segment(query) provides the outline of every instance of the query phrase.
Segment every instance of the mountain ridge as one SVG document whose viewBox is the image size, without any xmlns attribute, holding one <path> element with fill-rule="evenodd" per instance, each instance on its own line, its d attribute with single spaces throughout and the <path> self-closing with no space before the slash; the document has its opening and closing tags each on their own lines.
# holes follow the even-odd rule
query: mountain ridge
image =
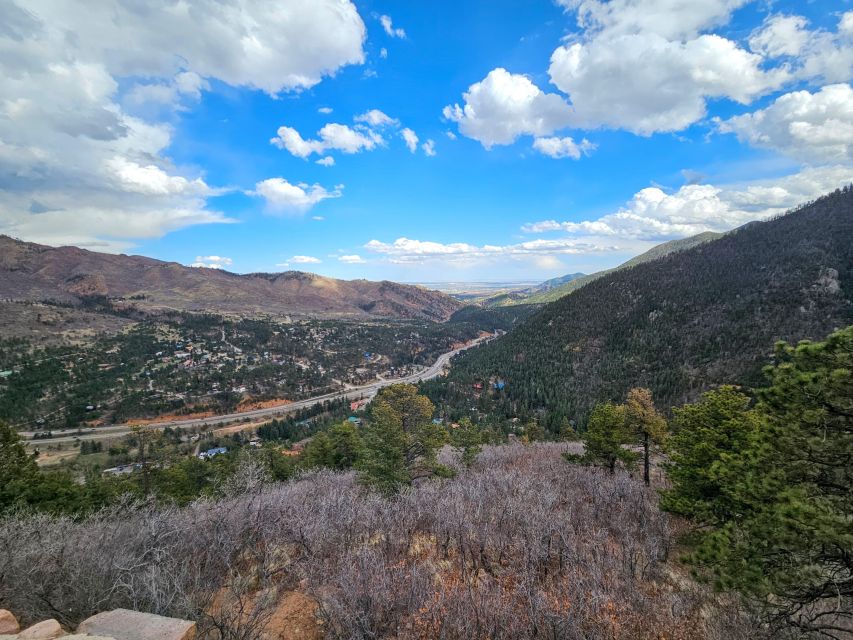
<svg viewBox="0 0 853 640">
<path fill-rule="evenodd" d="M 769 363 L 775 341 L 821 340 L 832 331 L 853 323 L 853 187 L 823 197 L 783 216 L 739 228 L 717 239 L 630 268 L 613 272 L 546 306 L 503 337 L 459 357 L 444 388 L 432 387 L 433 398 L 442 403 L 479 380 L 503 379 L 505 390 L 479 399 L 483 412 L 503 409 L 506 415 L 547 416 L 553 432 L 564 419 L 576 419 L 581 425 L 594 403 L 610 400 L 621 401 L 630 386 L 650 387 L 662 408 L 690 401 L 707 388 L 726 383 L 761 386 L 763 367 Z"/>
<path fill-rule="evenodd" d="M 668 241 L 658 245 L 641 254 L 632 258 L 618 266 L 589 274 L 578 274 L 558 286 L 548 288 L 541 291 L 534 291 L 534 294 L 514 304 L 540 304 L 554 301 L 579 289 L 585 285 L 609 274 L 620 270 L 633 267 L 678 251 L 683 251 L 698 245 L 721 237 L 723 234 L 708 231 L 685 238 Z"/>
<path fill-rule="evenodd" d="M 76 305 L 87 297 L 100 296 L 127 301 L 146 311 L 169 310 L 287 316 L 375 317 L 445 321 L 463 305 L 446 294 L 415 286 L 388 281 L 340 280 L 302 271 L 238 274 L 220 269 L 187 266 L 139 255 L 107 254 L 76 247 L 54 247 L 21 241 L 7 236 L 0 237 L 0 298 L 32 302 L 51 301 Z"/>
</svg>

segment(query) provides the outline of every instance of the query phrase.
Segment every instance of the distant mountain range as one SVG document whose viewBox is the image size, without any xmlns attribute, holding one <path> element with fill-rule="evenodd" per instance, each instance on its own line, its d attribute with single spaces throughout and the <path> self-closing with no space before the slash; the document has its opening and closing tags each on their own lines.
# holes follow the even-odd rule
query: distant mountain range
<svg viewBox="0 0 853 640">
<path fill-rule="evenodd" d="M 536 286 L 525 290 L 530 294 L 543 293 L 558 288 L 567 283 L 583 277 L 587 274 L 579 272 L 577 273 L 569 274 L 547 280 Z"/>
<path fill-rule="evenodd" d="M 502 292 L 479 301 L 479 305 L 485 307 L 497 307 L 517 305 L 530 303 L 531 299 L 544 295 L 551 291 L 559 288 L 574 280 L 588 276 L 581 272 L 565 275 L 550 279 L 536 285 L 525 288 Z"/>
<path fill-rule="evenodd" d="M 541 309 L 501 338 L 469 352 L 456 361 L 445 390 L 469 389 L 478 381 L 500 379 L 506 382 L 504 391 L 489 399 L 509 415 L 536 415 L 539 409 L 549 409 L 549 415 L 582 421 L 596 402 L 621 399 L 631 386 L 650 386 L 662 408 L 693 399 L 702 391 L 720 383 L 760 384 L 776 340 L 820 339 L 836 329 L 853 324 L 853 190 L 845 189 L 831 194 L 778 219 L 750 224 L 715 239 L 703 235 L 656 248 L 657 258 L 648 254 L 598 277 Z M 571 287 L 584 279 L 569 281 Z"/>
<path fill-rule="evenodd" d="M 711 232 L 704 232 L 688 238 L 674 240 L 660 244 L 616 267 L 590 274 L 574 273 L 551 279 L 533 287 L 499 294 L 483 300 L 479 303 L 485 307 L 495 307 L 534 304 L 542 304 L 555 301 L 606 275 L 622 269 L 630 268 L 649 261 L 657 259 L 671 253 L 685 250 L 720 237 L 722 234 Z"/>
<path fill-rule="evenodd" d="M 140 256 L 104 254 L 73 247 L 52 247 L 19 241 L 7 236 L 0 236 L 0 298 L 18 301 L 51 301 L 77 305 L 87 298 L 99 296 L 110 298 L 116 304 L 132 304 L 145 311 L 173 310 L 248 315 L 346 317 L 381 317 L 443 321 L 464 305 L 448 295 L 416 286 L 387 281 L 375 282 L 364 280 L 345 281 L 297 271 L 240 275 L 216 269 L 190 267 Z"/>
</svg>

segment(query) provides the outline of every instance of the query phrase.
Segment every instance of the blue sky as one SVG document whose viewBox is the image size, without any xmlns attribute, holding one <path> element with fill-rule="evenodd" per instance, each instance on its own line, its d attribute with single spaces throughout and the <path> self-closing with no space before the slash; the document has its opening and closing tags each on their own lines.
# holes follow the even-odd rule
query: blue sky
<svg viewBox="0 0 853 640">
<path fill-rule="evenodd" d="M 853 6 L 846 0 L 799 1 L 701 0 L 592 0 L 461 2 L 354 2 L 346 0 L 188 2 L 184 13 L 152 1 L 145 10 L 123 0 L 102 0 L 95 19 L 40 0 L 1 8 L 0 63 L 3 72 L 0 131 L 0 232 L 35 241 L 125 252 L 243 272 L 301 269 L 338 277 L 411 281 L 532 280 L 610 267 L 660 242 L 708 230 L 723 230 L 778 212 L 853 180 L 853 89 Z M 410 149 L 403 132 L 418 137 Z"/>
</svg>

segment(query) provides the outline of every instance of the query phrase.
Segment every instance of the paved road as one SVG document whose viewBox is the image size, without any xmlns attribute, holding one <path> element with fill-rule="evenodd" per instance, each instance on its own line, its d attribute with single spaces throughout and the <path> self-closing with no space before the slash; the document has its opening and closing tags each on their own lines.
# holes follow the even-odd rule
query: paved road
<svg viewBox="0 0 853 640">
<path fill-rule="evenodd" d="M 204 418 L 183 419 L 144 425 L 145 429 L 160 430 L 168 427 L 179 429 L 203 426 L 219 426 L 244 420 L 281 416 L 330 400 L 372 398 L 381 388 L 392 384 L 411 383 L 432 379 L 440 375 L 453 357 L 462 351 L 494 337 L 490 335 L 479 338 L 463 347 L 441 354 L 434 363 L 423 371 L 401 378 L 382 380 L 365 385 L 302 400 L 295 401 L 290 404 Z M 131 432 L 131 424 L 121 424 L 83 430 L 53 431 L 58 436 L 48 439 L 31 440 L 34 432 L 19 432 L 29 443 L 35 446 L 72 442 L 76 440 L 99 440 L 123 437 Z"/>
</svg>

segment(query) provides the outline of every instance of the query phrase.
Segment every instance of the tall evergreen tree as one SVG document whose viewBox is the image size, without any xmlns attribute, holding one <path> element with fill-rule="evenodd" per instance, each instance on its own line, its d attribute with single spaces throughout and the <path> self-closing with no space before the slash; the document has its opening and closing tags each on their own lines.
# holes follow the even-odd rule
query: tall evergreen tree
<svg viewBox="0 0 853 640">
<path fill-rule="evenodd" d="M 37 466 L 35 456 L 28 453 L 19 435 L 10 427 L 0 421 L 0 513 L 16 507 L 37 509 L 57 513 L 62 512 L 73 513 L 85 510 L 92 505 L 84 487 L 75 482 L 66 472 L 43 472 Z"/>
<path fill-rule="evenodd" d="M 627 467 L 632 467 L 636 460 L 637 455 L 624 447 L 631 442 L 631 435 L 627 426 L 625 406 L 611 403 L 604 403 L 596 406 L 591 413 L 587 430 L 583 439 L 586 451 L 581 455 L 565 454 L 566 459 L 570 461 L 602 466 L 614 474 L 617 463 L 621 462 Z"/>
<path fill-rule="evenodd" d="M 668 469 L 673 488 L 663 494 L 662 507 L 690 518 L 698 528 L 690 541 L 694 552 L 688 557 L 700 574 L 712 579 L 719 589 L 736 589 L 766 614 L 770 623 L 797 628 L 802 633 L 831 638 L 844 637 L 853 624 L 853 405 L 853 326 L 820 343 L 802 342 L 796 348 L 782 343 L 777 348 L 775 365 L 765 370 L 770 384 L 757 392 L 758 403 L 749 409 L 749 398 L 730 386 L 705 394 L 699 402 L 676 411 L 676 432 L 670 442 L 671 460 Z"/>
<path fill-rule="evenodd" d="M 392 492 L 401 486 L 409 484 L 414 480 L 432 475 L 438 468 L 436 457 L 439 448 L 449 440 L 446 430 L 439 424 L 432 423 L 434 407 L 428 398 L 418 394 L 415 385 L 395 384 L 382 389 L 370 405 L 370 421 L 363 433 L 363 445 L 358 465 L 363 480 L 385 492 Z"/>
<path fill-rule="evenodd" d="M 460 460 L 466 466 L 470 467 L 474 462 L 482 449 L 483 436 L 477 427 L 473 424 L 469 418 L 466 417 L 461 419 L 457 427 L 450 430 L 450 441 L 452 445 L 460 454 Z"/>
<path fill-rule="evenodd" d="M 307 443 L 301 456 L 301 460 L 307 468 L 324 467 L 332 468 L 332 459 L 333 457 L 331 440 L 327 432 L 322 432 L 317 434 Z"/>
<path fill-rule="evenodd" d="M 27 452 L 18 434 L 11 427 L 0 421 L 0 512 L 8 508 L 26 501 L 26 496 L 34 485 L 39 479 L 39 472 L 34 457 Z"/>
<path fill-rule="evenodd" d="M 408 448 L 408 439 L 397 416 L 384 407 L 373 410 L 370 423 L 364 428 L 362 434 L 363 448 L 356 465 L 361 481 L 387 495 L 393 494 L 402 487 L 411 483 L 411 477 L 407 464 L 406 452 Z"/>
<path fill-rule="evenodd" d="M 733 503 L 733 496 L 719 476 L 717 466 L 724 458 L 749 448 L 760 425 L 759 416 L 749 408 L 750 398 L 733 386 L 725 386 L 703 394 L 699 401 L 674 410 L 673 433 L 667 444 L 669 459 L 664 465 L 672 487 L 662 492 L 662 508 L 692 519 L 700 528 L 725 523 L 737 510 L 737 505 Z"/>
<path fill-rule="evenodd" d="M 643 388 L 633 388 L 628 393 L 625 405 L 627 428 L 639 438 L 643 447 L 643 476 L 645 485 L 650 486 L 650 454 L 652 446 L 662 444 L 666 435 L 667 426 L 666 421 L 655 407 L 650 390 Z"/>
<path fill-rule="evenodd" d="M 831 637 L 853 625 L 853 327 L 846 328 L 820 343 L 804 342 L 795 347 L 781 343 L 777 348 L 777 364 L 767 369 L 770 385 L 759 391 L 757 409 L 764 423 L 747 449 L 724 458 L 715 470 L 720 482 L 740 507 L 723 526 L 705 539 L 694 557 L 699 565 L 708 567 L 720 586 L 737 588 L 760 603 L 770 614 L 772 620 Z"/>
<path fill-rule="evenodd" d="M 357 461 L 362 447 L 362 440 L 357 428 L 353 423 L 344 422 L 333 426 L 325 432 L 320 433 L 313 437 L 306 447 L 303 456 L 306 466 L 313 467 L 325 467 L 338 470 L 348 469 L 353 467 Z"/>
</svg>

